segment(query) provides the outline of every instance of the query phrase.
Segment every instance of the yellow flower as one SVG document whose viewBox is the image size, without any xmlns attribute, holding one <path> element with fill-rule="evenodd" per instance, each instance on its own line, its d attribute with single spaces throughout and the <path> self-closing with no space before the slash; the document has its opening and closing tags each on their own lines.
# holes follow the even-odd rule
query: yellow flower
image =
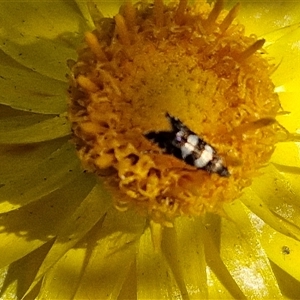
<svg viewBox="0 0 300 300">
<path fill-rule="evenodd" d="M 286 142 L 277 144 L 269 164 L 259 171 L 263 174 L 255 179 L 250 187 L 246 187 L 238 199 L 213 211 L 224 212 L 225 218 L 211 212 L 195 217 L 182 216 L 168 219 L 167 225 L 173 222 L 175 226 L 161 230 L 160 218 L 146 218 L 134 209 L 119 212 L 113 204 L 118 195 L 111 196 L 112 181 L 99 180 L 82 169 L 70 140 L 70 126 L 66 118 L 66 102 L 68 82 L 65 74 L 70 74 L 68 67 L 74 68 L 72 60 L 77 61 L 76 53 L 85 32 L 93 30 L 92 18 L 98 26 L 102 16 L 92 3 L 79 1 L 57 1 L 53 2 L 0 2 L 0 35 L 1 41 L 0 64 L 1 103 L 0 118 L 1 167 L 0 172 L 1 275 L 0 294 L 3 299 L 37 299 L 103 299 L 114 298 L 127 299 L 220 298 L 249 299 L 296 298 L 300 295 L 300 258 L 299 203 L 300 193 L 298 181 L 300 164 L 297 143 L 300 112 L 297 102 L 299 94 L 299 19 L 300 5 L 294 2 L 268 2 L 258 3 L 242 2 L 238 19 L 246 28 L 246 36 L 255 33 L 249 40 L 267 40 L 263 48 L 277 68 L 271 77 L 283 109 L 271 109 L 270 116 L 279 113 L 276 119 L 284 126 L 271 131 L 271 136 Z M 224 178 L 201 171 L 209 185 L 210 177 L 216 185 L 227 180 L 238 182 L 243 187 L 247 185 L 237 180 L 247 172 L 225 158 L 232 176 Z M 145 120 L 141 120 L 143 132 L 168 129 L 159 127 L 161 116 L 151 118 L 149 128 Z M 107 2 L 98 5 L 105 17 L 118 14 L 117 5 Z M 122 31 L 122 10 L 116 19 L 119 37 L 126 44 L 126 30 Z M 187 121 L 192 111 L 175 108 L 171 110 Z M 214 140 L 223 156 L 231 149 L 222 147 L 220 141 Z M 151 235 L 156 246 L 161 237 L 161 249 L 154 252 Z M 176 23 L 182 24 L 184 15 L 178 14 Z M 244 55 L 251 45 L 247 39 Z M 86 33 L 86 40 L 91 43 L 92 36 Z M 101 173 L 102 177 L 111 178 L 110 173 Z M 194 121 L 188 126 L 199 130 Z M 257 152 L 253 150 L 253 163 L 257 158 Z M 72 90 L 72 97 L 78 99 L 76 92 Z M 160 160 L 163 166 L 170 158 Z M 79 55 L 87 53 L 80 47 Z M 174 158 L 172 163 L 184 164 Z M 157 17 L 156 22 L 161 25 L 162 19 Z M 228 10 L 236 4 L 229 2 Z M 155 0 L 157 11 L 160 2 Z M 209 12 L 210 5 L 203 4 Z M 111 19 L 105 19 L 108 25 Z M 267 146 L 273 145 L 273 139 Z M 189 208 L 188 215 L 193 215 Z"/>
</svg>

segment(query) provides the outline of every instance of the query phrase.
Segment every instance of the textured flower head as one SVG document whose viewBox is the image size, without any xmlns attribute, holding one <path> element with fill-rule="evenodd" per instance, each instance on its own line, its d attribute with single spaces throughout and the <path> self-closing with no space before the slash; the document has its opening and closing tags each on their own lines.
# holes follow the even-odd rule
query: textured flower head
<svg viewBox="0 0 300 300">
<path fill-rule="evenodd" d="M 21 2 L 4 2 L 0 3 L 0 64 L 1 103 L 0 118 L 1 167 L 0 171 L 1 297 L 5 299 L 96 299 L 228 298 L 241 299 L 297 298 L 300 293 L 300 276 L 298 268 L 300 254 L 299 209 L 299 151 L 297 147 L 300 111 L 297 105 L 299 78 L 299 5 L 295 2 L 242 2 L 239 15 L 236 3 L 228 3 L 227 10 L 222 11 L 222 2 L 190 5 L 183 1 L 171 5 L 160 2 L 116 5 L 110 1 L 95 5 L 89 1 Z M 230 173 L 227 177 L 196 166 L 212 158 L 212 148 Z M 71 134 L 66 102 L 69 84 L 69 115 L 78 152 L 82 162 L 78 161 L 74 144 L 70 143 Z M 175 133 L 165 113 L 180 120 L 181 130 Z M 195 138 L 200 138 L 210 147 L 195 149 Z M 188 150 L 193 153 L 192 162 L 185 156 Z M 156 137 L 170 137 L 165 142 Z M 162 230 L 162 225 L 173 226 Z"/>
<path fill-rule="evenodd" d="M 167 5 L 160 1 L 155 2 L 132 5 L 129 1 L 121 7 L 119 13 L 113 18 L 95 17 L 95 30 L 85 34 L 85 45 L 80 48 L 78 61 L 72 67 L 69 117 L 71 121 L 79 156 L 86 168 L 101 175 L 105 170 L 110 169 L 110 175 L 106 177 L 107 184 L 114 187 L 118 183 L 121 193 L 115 196 L 117 206 L 122 209 L 128 204 L 133 204 L 145 212 L 155 221 L 166 225 L 180 215 L 200 215 L 208 211 L 221 213 L 223 204 L 237 198 L 244 187 L 250 184 L 252 178 L 269 159 L 282 128 L 275 121 L 280 105 L 270 77 L 275 68 L 265 57 L 262 47 L 265 41 L 254 36 L 245 36 L 244 26 L 234 20 L 239 6 L 234 6 L 230 11 L 222 10 L 222 1 L 217 2 L 215 6 L 202 2 L 190 6 L 184 1 Z M 231 177 L 220 178 L 223 173 Z M 228 163 L 229 173 L 224 165 Z"/>
</svg>

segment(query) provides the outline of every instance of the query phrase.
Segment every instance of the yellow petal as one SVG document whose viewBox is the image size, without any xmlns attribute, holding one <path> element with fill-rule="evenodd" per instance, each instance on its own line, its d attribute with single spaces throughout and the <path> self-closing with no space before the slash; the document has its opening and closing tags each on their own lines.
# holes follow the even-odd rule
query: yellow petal
<svg viewBox="0 0 300 300">
<path fill-rule="evenodd" d="M 30 1 L 14 2 L 0 1 L 0 48 L 6 53 L 18 62 L 29 68 L 47 76 L 64 81 L 65 75 L 68 71 L 66 63 L 67 59 L 71 58 L 75 56 L 74 48 L 81 38 L 76 32 L 83 31 L 87 28 L 85 22 L 80 13 L 76 5 L 73 1 L 54 1 Z"/>
<path fill-rule="evenodd" d="M 53 140 L 47 143 L 41 143 L 33 145 L 1 145 L 0 150 L 0 158 L 1 162 L 0 175 L 0 182 L 2 185 L 6 182 L 11 182 L 15 178 L 19 176 L 27 170 L 31 170 L 33 165 L 39 165 L 48 157 L 65 143 L 67 142 L 67 138 Z"/>
<path fill-rule="evenodd" d="M 247 298 L 252 299 L 274 299 L 283 298 L 275 276 L 270 265 L 267 254 L 262 249 L 262 247 L 259 241 L 258 228 L 255 223 L 252 223 L 251 216 L 243 204 L 238 200 L 224 208 L 230 220 L 222 219 L 221 240 L 221 255 L 232 276 L 236 281 Z"/>
<path fill-rule="evenodd" d="M 1 182 L 3 185 L 0 190 L 0 209 L 1 213 L 16 209 L 29 203 L 37 200 L 52 193 L 80 175 L 81 169 L 75 156 L 73 146 L 68 143 L 53 153 L 39 165 L 34 166 L 18 175 L 10 181 L 6 180 Z"/>
<path fill-rule="evenodd" d="M 226 299 L 224 300 L 232 299 L 233 297 L 222 283 L 209 267 L 207 269 L 207 282 L 209 294 L 209 298 L 206 299 Z M 241 292 L 238 299 L 245 299 L 245 297 Z M 235 297 L 233 298 L 237 299 L 237 297 Z"/>
<path fill-rule="evenodd" d="M 220 249 L 221 227 L 221 222 L 220 217 L 212 214 L 207 214 L 205 220 L 205 225 L 206 229 L 204 232 L 203 241 L 205 245 L 205 253 L 206 259 L 208 266 L 207 270 L 207 274 L 210 296 L 212 299 L 215 294 L 221 293 L 221 297 L 229 293 L 235 299 L 244 299 L 245 296 L 238 283 L 234 279 L 230 273 L 221 256 Z M 216 291 L 214 287 L 211 286 L 213 281 L 214 282 L 218 283 L 216 284 L 221 286 L 221 291 Z"/>
<path fill-rule="evenodd" d="M 40 298 L 42 299 L 46 297 L 54 299 L 61 298 L 68 298 L 71 293 L 78 299 L 85 299 L 89 298 L 100 299 L 105 299 L 109 298 L 116 299 L 119 295 L 126 278 L 131 268 L 135 263 L 136 247 L 145 225 L 145 220 L 131 211 L 124 213 L 117 212 L 113 207 L 105 214 L 105 218 L 99 221 L 82 241 L 76 246 L 76 250 L 69 251 L 62 259 L 45 277 Z M 71 272 L 74 281 L 72 283 L 66 274 Z"/>
<path fill-rule="evenodd" d="M 75 200 L 77 199 L 70 199 L 71 203 L 78 206 L 71 212 L 61 219 L 60 228 L 56 233 L 56 238 L 54 243 L 44 259 L 38 271 L 29 291 L 42 279 L 44 275 L 69 249 L 73 247 L 93 228 L 106 212 L 109 204 L 109 198 L 101 186 L 95 186 L 90 193 L 84 196 L 80 190 L 80 193 L 77 187 L 73 189 L 78 193 L 78 197 L 81 201 L 80 203 Z M 89 192 L 93 186 L 93 182 L 87 180 L 86 184 L 86 188 Z M 73 231 L 75 227 L 77 231 Z"/>
<path fill-rule="evenodd" d="M 74 221 L 74 215 L 79 213 L 83 214 L 84 209 L 88 210 L 90 202 L 88 195 L 94 185 L 94 181 L 86 177 L 84 173 L 79 175 L 61 188 L 40 200 L 27 205 L 19 209 L 0 215 L 0 224 L 1 228 L 0 237 L 1 254 L 0 259 L 0 268 L 16 261 L 52 239 L 60 234 L 61 238 L 68 238 L 59 233 L 64 229 L 68 230 L 67 224 L 72 227 L 72 233 L 74 233 L 74 224 L 80 221 L 82 226 L 87 225 L 88 231 L 88 222 L 93 222 L 96 217 L 101 217 L 99 210 L 103 209 L 104 201 L 99 201 L 99 194 L 95 196 L 94 202 L 96 202 L 96 207 L 85 223 L 84 218 Z M 68 232 L 70 238 L 75 238 L 72 234 Z M 78 234 L 80 234 L 80 226 L 78 226 Z M 83 201 L 86 196 L 87 201 Z M 86 207 L 83 203 L 87 203 Z M 67 223 L 72 221 L 74 223 Z"/>
<path fill-rule="evenodd" d="M 203 230 L 205 230 L 201 219 L 190 219 L 182 217 L 176 221 L 175 228 L 165 228 L 162 241 L 162 250 L 175 278 L 178 285 L 181 291 L 182 295 L 190 295 L 190 299 L 205 299 L 208 295 L 207 287 L 206 268 L 207 265 L 205 260 L 203 238 Z"/>
<path fill-rule="evenodd" d="M 282 0 L 276 1 L 268 0 L 256 2 L 252 1 L 244 0 L 240 0 L 241 6 L 238 18 L 240 22 L 246 25 L 246 32 L 249 34 L 255 34 L 258 36 L 264 36 L 268 33 L 299 22 L 299 18 L 300 6 L 298 1 L 288 1 Z M 231 0 L 227 2 L 227 6 L 232 7 L 236 2 L 235 0 Z"/>
<path fill-rule="evenodd" d="M 66 83 L 53 79 L 51 79 L 28 69 L 1 65 L 0 90 L 1 88 L 0 103 L 1 104 L 7 105 L 13 108 L 34 112 L 49 114 L 58 114 L 66 111 L 66 91 L 67 87 Z"/>
<path fill-rule="evenodd" d="M 285 225 L 292 233 L 292 235 L 298 239 L 300 239 L 300 221 L 299 196 L 299 192 L 293 190 L 288 180 L 283 175 L 278 172 L 274 166 L 271 165 L 266 168 L 264 176 L 260 177 L 259 179 L 254 181 L 252 187 L 256 193 L 263 201 L 267 206 L 270 211 L 283 221 Z"/>
<path fill-rule="evenodd" d="M 140 239 L 139 249 L 137 256 L 137 299 L 173 299 L 181 294 L 180 287 L 177 283 L 173 273 L 163 256 L 162 252 L 156 253 L 151 246 L 151 234 L 149 229 L 147 229 Z"/>
<path fill-rule="evenodd" d="M 0 120 L 0 143 L 5 144 L 25 144 L 41 142 L 63 137 L 70 134 L 70 126 L 65 116 L 56 116 L 52 118 L 37 122 L 30 125 L 26 126 L 26 119 L 32 121 L 37 119 L 36 116 L 31 116 L 27 118 L 25 117 L 19 117 L 4 119 Z"/>
<path fill-rule="evenodd" d="M 300 243 L 299 241 L 275 231 L 269 225 L 264 225 L 262 228 L 262 244 L 270 259 L 277 265 L 282 269 L 292 276 L 297 280 L 300 281 L 300 268 L 296 267 L 300 265 Z"/>
<path fill-rule="evenodd" d="M 28 254 L 22 258 L 6 267 L 0 269 L 0 284 L 1 288 L 0 295 L 1 299 L 21 299 L 25 294 L 28 288 L 32 282 L 35 276 L 37 271 L 45 256 L 51 246 L 52 242 L 46 243 L 40 247 L 33 251 Z"/>
<path fill-rule="evenodd" d="M 287 222 L 286 223 L 283 219 L 279 219 L 269 208 L 267 203 L 260 197 L 257 194 L 252 188 L 247 188 L 240 199 L 252 212 L 266 223 L 276 230 L 288 236 L 297 237 L 297 230 Z"/>
</svg>

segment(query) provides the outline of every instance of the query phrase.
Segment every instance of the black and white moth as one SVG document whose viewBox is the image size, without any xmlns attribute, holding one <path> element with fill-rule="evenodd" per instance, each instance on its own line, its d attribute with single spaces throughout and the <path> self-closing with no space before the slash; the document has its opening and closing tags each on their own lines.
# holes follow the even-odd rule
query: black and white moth
<svg viewBox="0 0 300 300">
<path fill-rule="evenodd" d="M 178 118 L 172 116 L 168 113 L 165 114 L 171 124 L 172 130 L 168 131 L 161 131 L 157 132 L 153 131 L 145 134 L 146 138 L 155 143 L 166 153 L 174 156 L 179 159 L 183 160 L 187 164 L 206 171 L 210 173 L 216 173 L 222 177 L 226 177 L 230 176 L 228 169 L 224 166 L 222 158 L 217 153 L 213 146 L 209 144 L 183 124 Z"/>
</svg>

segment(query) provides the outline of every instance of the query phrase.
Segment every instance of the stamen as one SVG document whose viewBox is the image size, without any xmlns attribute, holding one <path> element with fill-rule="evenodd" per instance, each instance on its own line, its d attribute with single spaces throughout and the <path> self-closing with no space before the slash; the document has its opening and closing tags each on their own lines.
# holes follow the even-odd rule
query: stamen
<svg viewBox="0 0 300 300">
<path fill-rule="evenodd" d="M 118 86 L 117 81 L 117 80 L 112 77 L 107 71 L 104 71 L 100 70 L 99 72 L 101 76 L 103 81 L 108 82 L 109 82 L 109 84 L 112 89 L 116 94 L 116 95 L 121 96 L 121 91 Z"/>
<path fill-rule="evenodd" d="M 150 221 L 151 235 L 152 241 L 155 253 L 159 253 L 160 251 L 162 236 L 163 226 L 162 228 L 161 224 L 157 223 L 152 220 Z"/>
<path fill-rule="evenodd" d="M 155 0 L 154 3 L 154 11 L 155 23 L 157 27 L 162 27 L 164 24 L 164 14 L 163 16 L 164 11 L 164 7 L 163 0 Z"/>
<path fill-rule="evenodd" d="M 115 17 L 116 26 L 116 30 L 119 35 L 121 43 L 124 45 L 130 45 L 130 40 L 128 30 L 126 25 L 125 20 L 123 16 L 119 14 L 118 13 Z"/>
<path fill-rule="evenodd" d="M 182 25 L 184 22 L 184 18 L 185 12 L 187 5 L 188 0 L 180 0 L 180 2 L 177 9 L 175 17 L 175 21 L 178 25 Z"/>
<path fill-rule="evenodd" d="M 293 134 L 291 133 L 290 132 L 286 141 L 287 142 L 300 142 L 300 134 L 294 133 Z"/>
<path fill-rule="evenodd" d="M 87 44 L 93 53 L 95 54 L 96 58 L 103 62 L 103 60 L 107 61 L 107 57 L 106 56 L 102 49 L 97 37 L 91 32 L 86 32 L 85 35 L 85 40 Z"/>
<path fill-rule="evenodd" d="M 238 127 L 234 129 L 234 134 L 237 135 L 241 135 L 247 132 L 248 131 L 253 131 L 261 128 L 267 126 L 269 126 L 278 122 L 273 118 L 263 118 L 256 121 L 243 124 Z"/>
<path fill-rule="evenodd" d="M 214 25 L 214 24 L 216 20 L 223 8 L 224 1 L 222 0 L 217 0 L 213 8 L 204 24 L 204 28 L 205 26 L 206 30 L 211 31 L 209 30 L 212 25 Z"/>
<path fill-rule="evenodd" d="M 258 40 L 244 51 L 240 54 L 237 60 L 238 61 L 240 62 L 246 59 L 252 55 L 258 50 L 261 49 L 265 42 L 265 39 L 260 39 L 262 40 Z"/>
<path fill-rule="evenodd" d="M 290 115 L 291 112 L 289 111 L 281 111 L 277 113 L 277 116 L 283 116 Z M 275 91 L 274 91 L 275 93 L 277 92 Z"/>
<path fill-rule="evenodd" d="M 240 3 L 237 3 L 229 12 L 221 24 L 220 27 L 221 32 L 225 32 L 227 29 L 231 24 L 238 14 L 240 7 Z"/>
<path fill-rule="evenodd" d="M 124 13 L 127 26 L 129 30 L 133 30 L 133 29 L 136 24 L 136 10 L 134 6 L 133 6 L 131 1 L 126 1 L 125 5 L 124 6 Z"/>
<path fill-rule="evenodd" d="M 89 78 L 82 75 L 79 75 L 77 78 L 77 83 L 84 89 L 92 93 L 95 92 L 99 90 L 99 87 L 92 81 Z"/>
<path fill-rule="evenodd" d="M 270 73 L 269 71 L 270 76 L 278 69 L 282 62 L 282 58 L 281 61 L 277 64 L 272 67 L 270 67 Z"/>
</svg>

